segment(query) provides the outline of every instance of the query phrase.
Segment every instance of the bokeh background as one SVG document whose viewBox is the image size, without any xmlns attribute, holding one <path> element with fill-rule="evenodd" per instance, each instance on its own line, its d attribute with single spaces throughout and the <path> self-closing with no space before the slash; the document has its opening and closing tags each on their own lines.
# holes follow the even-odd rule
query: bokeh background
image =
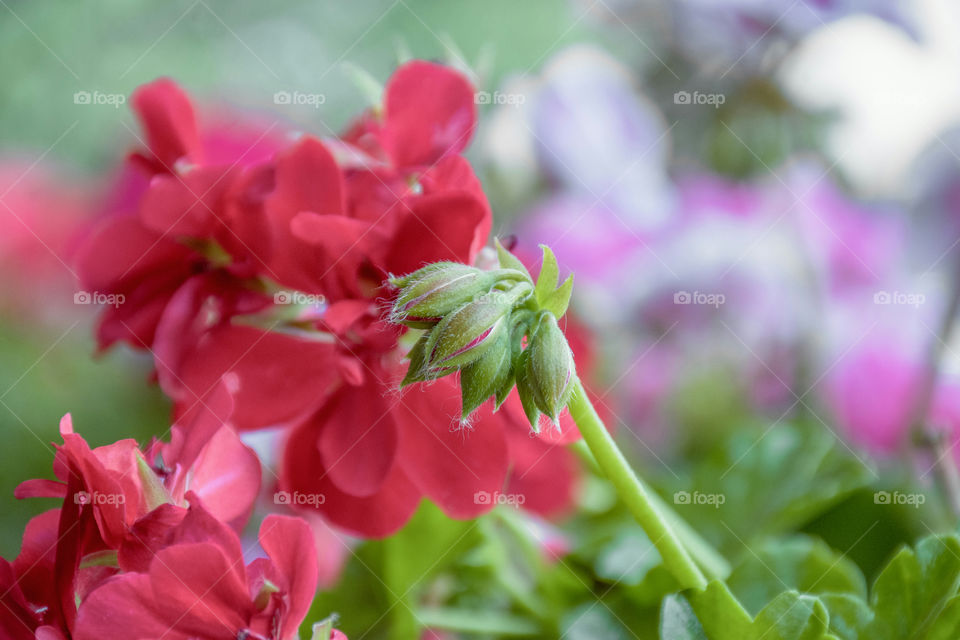
<svg viewBox="0 0 960 640">
<path fill-rule="evenodd" d="M 95 354 L 92 305 L 77 303 L 70 257 L 77 227 L 95 214 L 118 163 L 135 142 L 136 123 L 122 97 L 158 76 L 173 76 L 206 108 L 240 110 L 323 136 L 332 135 L 369 104 L 397 62 L 413 57 L 443 60 L 466 70 L 477 84 L 482 123 L 469 153 L 494 205 L 497 234 L 516 236 L 521 252 L 547 242 L 578 280 L 574 311 L 598 336 L 602 402 L 620 428 L 625 445 L 665 493 L 711 483 L 732 494 L 746 489 L 721 483 L 743 458 L 764 466 L 753 476 L 782 481 L 771 495 L 720 523 L 705 509 L 686 514 L 710 536 L 736 548 L 755 523 L 818 533 L 856 559 L 869 577 L 894 546 L 946 523 L 950 497 L 935 482 L 955 460 L 953 447 L 960 435 L 960 360 L 949 313 L 957 288 L 960 233 L 960 9 L 950 0 L 883 1 L 741 0 L 487 0 L 365 0 L 347 3 L 209 0 L 72 2 L 0 0 L 0 195 L 0 297 L 0 427 L 4 451 L 0 474 L 0 555 L 13 556 L 27 519 L 45 508 L 44 500 L 15 501 L 12 490 L 25 478 L 48 477 L 58 421 L 67 411 L 92 445 L 132 436 L 142 441 L 167 430 L 169 406 L 150 380 L 150 360 L 122 349 Z M 916 491 L 931 491 L 922 519 L 912 512 L 861 517 L 870 530 L 842 526 L 877 507 L 874 491 L 897 484 L 905 474 Z M 909 429 L 927 388 L 931 431 L 917 444 Z M 819 448 L 816 469 L 791 468 L 791 450 Z M 311 104 L 285 104 L 282 93 L 318 96 Z M 784 519 L 771 524 L 756 514 L 767 508 Z M 935 383 L 923 377 L 935 360 L 940 373 Z M 698 485 L 696 473 L 714 474 Z"/>
</svg>

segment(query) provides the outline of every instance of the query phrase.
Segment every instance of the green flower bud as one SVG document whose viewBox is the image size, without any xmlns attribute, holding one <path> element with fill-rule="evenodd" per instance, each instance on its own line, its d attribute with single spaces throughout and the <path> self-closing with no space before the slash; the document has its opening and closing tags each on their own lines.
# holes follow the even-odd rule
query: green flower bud
<svg viewBox="0 0 960 640">
<path fill-rule="evenodd" d="M 446 262 L 429 265 L 406 277 L 392 280 L 401 290 L 391 313 L 391 320 L 415 328 L 429 328 L 437 324 L 446 315 L 476 297 L 489 291 L 497 279 L 494 274 L 462 264 Z"/>
<path fill-rule="evenodd" d="M 539 421 L 540 411 L 538 408 L 528 369 L 529 351 L 524 349 L 516 359 L 514 367 L 517 391 L 526 417 L 534 431 L 539 432 Z"/>
<path fill-rule="evenodd" d="M 512 361 L 511 338 L 509 331 L 498 332 L 497 341 L 479 358 L 461 369 L 462 415 L 463 421 L 486 400 L 497 393 L 502 387 L 512 384 Z"/>
<path fill-rule="evenodd" d="M 573 355 L 554 315 L 545 311 L 540 317 L 540 321 L 530 338 L 529 343 L 521 358 L 523 385 L 526 389 L 528 401 L 532 401 L 535 408 L 549 417 L 553 423 L 557 424 L 560 413 L 569 401 L 576 379 Z"/>
<path fill-rule="evenodd" d="M 480 297 L 473 301 L 462 306 L 444 317 L 430 333 L 425 346 L 425 368 L 427 377 L 439 377 L 455 369 L 463 367 L 477 360 L 490 348 L 501 340 L 501 336 L 509 332 L 509 315 L 515 301 L 515 296 L 498 291 Z"/>
</svg>

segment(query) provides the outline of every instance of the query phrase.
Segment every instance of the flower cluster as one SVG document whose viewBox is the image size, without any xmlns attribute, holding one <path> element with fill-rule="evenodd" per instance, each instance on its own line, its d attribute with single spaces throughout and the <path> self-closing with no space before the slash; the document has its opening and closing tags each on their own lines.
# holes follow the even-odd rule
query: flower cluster
<svg viewBox="0 0 960 640">
<path fill-rule="evenodd" d="M 69 414 L 60 423 L 63 444 L 57 447 L 54 469 L 57 480 L 28 480 L 17 489 L 17 497 L 53 497 L 63 499 L 62 506 L 35 517 L 26 527 L 21 552 L 12 563 L 0 558 L 0 629 L 4 638 L 19 639 L 202 638 L 281 640 L 296 638 L 317 589 L 318 569 L 312 533 L 305 520 L 272 514 L 262 522 L 258 542 L 266 555 L 246 564 L 238 531 L 246 522 L 260 486 L 260 465 L 255 453 L 243 444 L 225 418 L 233 412 L 229 392 L 221 387 L 192 424 L 174 425 L 170 442 L 155 441 L 142 451 L 132 439 L 93 449 L 73 429 Z M 345 638 L 327 622 L 316 625 L 314 639 Z"/>
<path fill-rule="evenodd" d="M 496 407 L 500 408 L 516 384 L 523 408 L 532 427 L 537 431 L 541 411 L 559 428 L 559 416 L 570 398 L 576 378 L 572 352 L 556 321 L 565 314 L 572 290 L 572 275 L 558 288 L 558 264 L 551 250 L 544 246 L 541 272 L 535 285 L 525 266 L 498 243 L 500 270 L 486 271 L 453 263 L 435 263 L 391 282 L 401 290 L 390 315 L 394 322 L 417 328 L 429 328 L 410 351 L 410 365 L 404 384 L 432 380 L 461 371 L 462 421 L 493 395 Z"/>
<path fill-rule="evenodd" d="M 385 86 L 382 103 L 360 116 L 339 139 L 277 133 L 277 125 L 247 122 L 229 127 L 220 115 L 212 127 L 201 127 L 187 95 L 170 80 L 160 80 L 139 89 L 130 100 L 146 132 L 145 147 L 130 155 L 102 219 L 86 239 L 79 255 L 79 271 L 85 290 L 122 295 L 124 303 L 103 309 L 97 332 L 102 349 L 120 341 L 152 353 L 159 385 L 173 401 L 175 419 L 188 422 L 227 376 L 234 386 L 234 425 L 239 431 L 279 426 L 284 439 L 278 490 L 324 496 L 298 508 L 315 509 L 335 525 L 364 537 L 386 536 L 402 527 L 425 496 L 454 518 L 473 518 L 493 507 L 473 496 L 505 489 L 525 495 L 524 507 L 542 515 L 554 515 L 570 507 L 576 478 L 576 460 L 561 444 L 579 436 L 568 420 L 560 434 L 532 439 L 518 401 L 500 413 L 481 407 L 470 430 L 455 428 L 459 390 L 452 380 L 397 394 L 409 345 L 404 329 L 383 318 L 382 299 L 391 293 L 384 285 L 391 273 L 408 273 L 433 262 L 475 263 L 488 240 L 492 213 L 476 176 L 462 154 L 476 126 L 475 90 L 463 75 L 439 64 L 415 60 L 400 67 Z"/>
</svg>

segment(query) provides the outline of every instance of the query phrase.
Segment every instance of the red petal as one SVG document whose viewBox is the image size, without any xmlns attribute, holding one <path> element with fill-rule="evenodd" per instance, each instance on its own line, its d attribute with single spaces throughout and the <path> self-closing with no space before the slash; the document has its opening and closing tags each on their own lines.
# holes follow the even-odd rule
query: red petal
<svg viewBox="0 0 960 640">
<path fill-rule="evenodd" d="M 306 522 L 298 518 L 270 514 L 262 523 L 259 534 L 259 541 L 278 571 L 287 579 L 285 599 L 287 606 L 280 629 L 279 638 L 294 637 L 296 631 L 308 612 L 316 591 L 318 579 L 318 565 L 312 532 Z"/>
<path fill-rule="evenodd" d="M 222 426 L 207 444 L 193 466 L 190 488 L 200 497 L 204 505 L 215 518 L 238 528 L 243 526 L 251 512 L 261 484 L 261 467 L 259 459 L 254 451 L 245 445 L 230 426 Z"/>
<path fill-rule="evenodd" d="M 198 400 L 213 391 L 223 375 L 229 372 L 236 374 L 237 384 L 233 422 L 238 429 L 256 429 L 284 423 L 303 415 L 319 404 L 336 379 L 336 372 L 331 364 L 334 353 L 333 345 L 243 326 L 224 326 L 207 334 L 184 364 L 181 376 L 185 386 L 191 393 L 177 402 L 177 417 L 181 418 L 197 410 Z"/>
<path fill-rule="evenodd" d="M 32 479 L 23 482 L 14 489 L 14 498 L 21 499 L 38 497 L 59 498 L 63 499 L 66 495 L 66 485 L 62 482 L 44 479 Z"/>
<path fill-rule="evenodd" d="M 152 276 L 170 282 L 183 280 L 182 274 L 189 273 L 189 256 L 194 252 L 145 228 L 136 218 L 123 217 L 105 220 L 87 240 L 79 252 L 77 261 L 81 282 L 90 289 L 101 292 L 128 292 L 132 283 L 138 283 L 141 279 Z"/>
<path fill-rule="evenodd" d="M 486 245 L 492 226 L 492 213 L 481 183 L 467 160 L 461 156 L 448 156 L 426 172 L 419 178 L 426 198 L 457 192 L 463 192 L 476 200 L 483 208 L 484 214 L 474 230 L 474 235 L 469 257 L 465 262 L 472 263 L 478 252 Z"/>
<path fill-rule="evenodd" d="M 461 152 L 469 142 L 476 124 L 477 114 L 473 87 L 463 75 L 443 65 L 417 60 L 401 66 L 390 79 L 385 89 L 384 120 L 381 137 L 384 148 L 397 166 L 428 165 L 436 162 L 445 155 Z"/>
<path fill-rule="evenodd" d="M 32 518 L 27 524 L 24 531 L 20 553 L 13 563 L 13 568 L 18 578 L 18 586 L 34 604 L 48 605 L 56 609 L 57 592 L 54 574 L 55 558 L 59 540 L 58 531 L 60 515 L 60 509 L 53 509 Z"/>
<path fill-rule="evenodd" d="M 167 78 L 162 78 L 138 88 L 131 97 L 132 107 L 138 114 L 144 128 L 148 144 L 153 154 L 165 171 L 172 172 L 175 164 L 183 157 L 198 163 L 201 159 L 201 149 L 193 107 L 186 93 L 174 82 Z"/>
<path fill-rule="evenodd" d="M 160 550 L 152 563 L 149 575 L 129 573 L 112 579 L 91 593 L 80 608 L 74 636 L 78 640 L 108 640 L 112 638 L 172 638 L 185 640 L 196 637 L 220 640 L 234 640 L 238 631 L 244 628 L 253 610 L 245 582 L 238 581 L 231 565 L 236 560 L 227 558 L 217 545 L 207 543 L 179 544 Z"/>
<path fill-rule="evenodd" d="M 230 169 L 222 167 L 201 167 L 190 171 L 183 176 L 161 174 L 154 177 L 140 204 L 140 218 L 146 227 L 172 240 L 178 237 L 209 238 L 223 223 L 224 214 L 222 199 L 231 183 Z"/>
<path fill-rule="evenodd" d="M 287 443 L 285 450 L 281 486 L 285 491 L 322 496 L 322 503 L 315 506 L 330 522 L 351 532 L 364 537 L 383 537 L 391 535 L 401 528 L 413 514 L 420 500 L 421 495 L 397 464 L 383 483 L 381 493 L 361 498 L 344 493 L 326 476 L 316 444 L 316 430 L 308 423 L 294 430 Z"/>
<path fill-rule="evenodd" d="M 368 384 L 361 386 L 344 386 L 337 392 L 311 421 L 319 434 L 317 442 L 322 463 L 327 475 L 336 486 L 348 494 L 361 497 L 370 496 L 379 492 L 395 461 L 397 444 L 397 430 L 390 406 L 380 398 L 384 391 L 380 384 L 368 378 Z"/>
<path fill-rule="evenodd" d="M 410 273 L 429 263 L 440 261 L 472 263 L 478 238 L 483 235 L 483 243 L 486 239 L 484 229 L 489 229 L 489 213 L 482 202 L 463 192 L 415 198 L 402 214 L 402 219 L 393 237 L 392 246 L 386 258 L 385 270 L 398 274 Z"/>
<path fill-rule="evenodd" d="M 506 493 L 523 497 L 522 507 L 545 517 L 559 517 L 573 508 L 579 468 L 576 458 L 564 445 L 549 443 L 538 437 L 525 426 L 514 426 L 506 430 L 510 448 L 511 470 Z"/>
<path fill-rule="evenodd" d="M 119 640 L 123 638 L 169 638 L 173 640 L 189 640 L 189 635 L 170 628 L 169 622 L 159 618 L 151 608 L 155 600 L 149 575 L 140 574 L 127 574 L 112 579 L 90 594 L 79 609 L 73 636 L 75 640 Z"/>
<path fill-rule="evenodd" d="M 503 487 L 508 469 L 508 457 L 503 421 L 484 407 L 477 413 L 478 419 L 472 427 L 461 427 L 458 422 L 460 411 L 460 392 L 455 380 L 448 376 L 430 385 L 413 388 L 401 397 L 401 403 L 396 412 L 400 429 L 400 463 L 415 484 L 452 518 L 471 518 L 490 510 L 490 502 L 475 499 L 478 492 L 494 493 Z"/>
</svg>

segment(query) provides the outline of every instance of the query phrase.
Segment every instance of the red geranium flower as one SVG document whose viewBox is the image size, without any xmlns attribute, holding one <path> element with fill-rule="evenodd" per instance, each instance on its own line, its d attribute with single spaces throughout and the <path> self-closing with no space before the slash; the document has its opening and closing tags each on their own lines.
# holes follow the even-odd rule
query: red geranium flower
<svg viewBox="0 0 960 640">
<path fill-rule="evenodd" d="M 316 557 L 310 527 L 300 519 L 276 515 L 267 516 L 260 528 L 259 542 L 268 557 L 255 560 L 245 567 L 241 543 L 235 532 L 195 504 L 177 526 L 166 532 L 167 542 L 150 551 L 150 561 L 142 573 L 128 572 L 109 579 L 87 597 L 80 607 L 73 636 L 77 640 L 103 640 L 113 638 L 167 638 L 178 640 L 198 638 L 233 640 L 244 638 L 263 640 L 289 640 L 297 637 L 297 631 L 313 600 L 318 579 Z"/>
<path fill-rule="evenodd" d="M 335 524 L 365 536 L 385 536 L 402 526 L 425 496 L 453 517 L 476 517 L 494 504 L 477 497 L 506 489 L 531 493 L 527 507 L 545 514 L 559 514 L 572 501 L 575 461 L 569 452 L 547 440 L 531 438 L 523 417 L 511 409 L 495 414 L 482 408 L 470 430 L 457 428 L 459 392 L 451 380 L 397 394 L 406 346 L 401 330 L 382 320 L 383 283 L 391 273 L 405 273 L 439 260 L 472 263 L 488 240 L 492 214 L 477 177 L 461 154 L 477 125 L 473 88 L 464 76 L 441 65 L 416 60 L 401 67 L 386 85 L 383 109 L 363 115 L 343 139 L 323 141 L 306 135 L 259 162 L 243 166 L 207 165 L 186 98 L 168 83 L 136 101 L 147 130 L 152 156 L 137 161 L 156 173 L 137 204 L 138 217 L 121 219 L 146 241 L 169 247 L 161 257 L 138 245 L 136 259 L 115 261 L 100 244 L 88 251 L 85 273 L 105 272 L 98 281 L 130 293 L 121 310 L 108 311 L 100 328 L 137 321 L 134 333 L 153 351 L 160 385 L 174 401 L 177 421 L 190 423 L 226 374 L 235 389 L 232 423 L 239 429 L 288 426 L 280 487 L 285 491 L 323 494 L 310 504 Z M 291 313 L 286 300 L 266 294 L 280 287 L 316 297 L 301 313 Z M 151 264 L 144 272 L 129 262 Z"/>
</svg>

